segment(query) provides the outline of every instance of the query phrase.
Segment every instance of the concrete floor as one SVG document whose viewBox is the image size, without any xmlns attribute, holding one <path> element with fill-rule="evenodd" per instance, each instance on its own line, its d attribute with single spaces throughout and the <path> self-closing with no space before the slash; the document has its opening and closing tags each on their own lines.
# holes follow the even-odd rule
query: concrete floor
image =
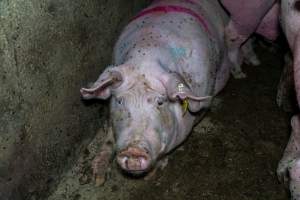
<svg viewBox="0 0 300 200">
<path fill-rule="evenodd" d="M 104 186 L 97 188 L 91 180 L 90 162 L 99 146 L 98 141 L 104 136 L 100 132 L 86 150 L 81 151 L 77 164 L 64 173 L 58 186 L 52 190 L 49 200 L 129 200 L 133 199 L 142 200 L 200 200 L 288 200 L 288 195 L 283 186 L 278 183 L 275 171 L 289 136 L 289 115 L 278 108 L 276 104 L 276 92 L 282 66 L 282 56 L 277 52 L 275 53 L 263 46 L 258 49 L 262 63 L 260 67 L 243 66 L 249 77 L 242 80 L 231 79 L 223 92 L 216 98 L 213 108 L 196 128 L 186 142 L 169 156 L 169 163 L 163 171 L 159 171 L 154 179 L 149 181 L 138 179 L 133 179 L 123 176 L 117 168 L 114 162 L 108 179 Z"/>
</svg>

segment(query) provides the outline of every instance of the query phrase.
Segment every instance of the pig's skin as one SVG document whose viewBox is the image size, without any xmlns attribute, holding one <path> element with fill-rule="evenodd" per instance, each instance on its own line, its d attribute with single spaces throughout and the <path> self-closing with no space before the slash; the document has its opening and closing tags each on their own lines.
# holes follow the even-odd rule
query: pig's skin
<svg viewBox="0 0 300 200">
<path fill-rule="evenodd" d="M 276 0 L 220 0 L 224 7 L 227 9 L 231 16 L 231 20 L 226 28 L 226 41 L 228 46 L 229 56 L 230 61 L 233 63 L 232 69 L 232 73 L 235 78 L 243 78 L 247 75 L 241 71 L 241 65 L 243 60 L 241 50 L 242 45 L 255 32 L 265 37 L 270 40 L 276 40 L 278 33 L 278 23 L 279 5 Z M 254 65 L 260 65 L 256 58 L 252 63 Z"/>
<path fill-rule="evenodd" d="M 300 120 L 299 114 L 294 116 L 291 121 L 292 129 L 291 136 L 282 158 L 278 166 L 277 172 L 279 179 L 289 184 L 291 195 L 291 199 L 300 200 Z M 291 50 L 293 55 L 293 64 L 294 82 L 298 104 L 300 105 L 300 42 L 300 1 L 292 0 L 281 0 L 281 22 L 282 28 L 286 36 Z"/>
<path fill-rule="evenodd" d="M 291 55 L 289 51 L 284 57 L 284 66 L 281 75 L 277 90 L 277 96 L 276 98 L 277 104 L 280 108 L 286 112 L 293 113 L 296 108 L 297 110 L 297 102 L 295 96 L 294 83 L 294 79 L 292 55 Z"/>
<path fill-rule="evenodd" d="M 155 12 L 138 15 L 123 31 L 114 49 L 113 64 L 105 70 L 91 88 L 82 88 L 81 93 L 84 99 L 96 98 L 103 99 L 111 98 L 111 120 L 116 143 L 112 150 L 116 150 L 118 163 L 123 170 L 133 174 L 146 173 L 155 168 L 160 159 L 184 141 L 197 121 L 197 114 L 207 109 L 210 105 L 213 96 L 217 94 L 225 85 L 230 75 L 230 66 L 224 39 L 224 27 L 228 22 L 228 18 L 224 11 L 216 0 L 200 0 L 196 1 L 172 0 L 162 0 L 154 2 L 145 10 L 163 8 L 182 10 L 177 12 Z M 102 170 L 95 170 L 99 166 L 104 166 L 100 152 L 93 166 L 95 175 L 102 174 Z M 183 109 L 182 102 L 188 102 L 188 110 Z M 109 158 L 105 158 L 104 162 L 108 162 Z"/>
</svg>

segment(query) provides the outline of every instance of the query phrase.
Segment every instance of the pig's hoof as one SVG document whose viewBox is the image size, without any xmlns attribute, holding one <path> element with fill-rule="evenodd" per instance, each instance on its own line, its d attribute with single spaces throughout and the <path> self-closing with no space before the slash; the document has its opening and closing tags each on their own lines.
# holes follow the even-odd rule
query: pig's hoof
<svg viewBox="0 0 300 200">
<path fill-rule="evenodd" d="M 100 186 L 103 185 L 106 179 L 106 176 L 108 172 L 109 168 L 110 161 L 109 157 L 105 152 L 101 152 L 98 156 L 96 156 L 92 163 L 93 176 L 95 181 L 96 186 Z"/>
<path fill-rule="evenodd" d="M 106 180 L 106 174 L 105 172 L 99 173 L 95 173 L 94 171 L 93 176 L 95 183 L 95 185 L 96 187 L 103 186 Z"/>
<path fill-rule="evenodd" d="M 100 186 L 104 185 L 104 184 L 106 180 L 105 174 L 104 176 L 96 175 L 95 175 L 94 179 L 95 177 L 95 185 L 96 187 L 100 187 Z"/>
<path fill-rule="evenodd" d="M 279 182 L 285 185 L 286 186 L 288 186 L 289 176 L 289 172 L 290 164 L 291 166 L 293 162 L 292 160 L 290 161 L 281 160 L 278 165 L 277 171 L 277 175 Z"/>
<path fill-rule="evenodd" d="M 276 102 L 277 102 L 278 107 L 279 107 L 284 110 L 282 111 L 289 112 L 293 112 L 295 110 L 295 106 L 290 98 L 291 95 L 292 97 L 292 94 L 287 93 L 290 92 L 285 90 L 287 89 L 282 89 L 282 88 L 280 85 L 279 88 L 277 92 Z"/>
<path fill-rule="evenodd" d="M 237 79 L 243 79 L 247 77 L 247 75 L 241 71 L 237 71 L 233 70 L 231 72 L 234 78 Z"/>
<path fill-rule="evenodd" d="M 96 187 L 98 187 L 103 186 L 106 181 L 108 176 L 109 176 L 109 171 L 111 170 L 98 170 L 96 173 L 94 170 L 93 175 L 93 179 Z"/>
<path fill-rule="evenodd" d="M 286 157 L 288 158 L 284 158 L 279 162 L 277 170 L 278 181 L 284 184 L 288 187 L 289 181 L 292 179 L 299 179 L 299 172 L 300 160 L 294 157 Z"/>
<path fill-rule="evenodd" d="M 245 63 L 249 65 L 255 66 L 259 66 L 261 63 L 259 59 L 255 56 L 253 56 L 250 58 L 245 60 Z"/>
</svg>

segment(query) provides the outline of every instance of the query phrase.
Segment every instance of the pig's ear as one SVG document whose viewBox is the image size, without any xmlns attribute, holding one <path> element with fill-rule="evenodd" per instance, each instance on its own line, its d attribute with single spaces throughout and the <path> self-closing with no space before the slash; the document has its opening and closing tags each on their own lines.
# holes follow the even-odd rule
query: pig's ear
<svg viewBox="0 0 300 200">
<path fill-rule="evenodd" d="M 199 96 L 195 95 L 189 87 L 181 77 L 175 73 L 173 73 L 167 80 L 165 85 L 167 92 L 167 94 L 170 100 L 173 101 L 179 100 L 180 101 L 188 100 L 188 109 L 192 112 L 198 112 L 203 106 L 203 102 L 209 103 L 212 98 L 212 96 Z"/>
<path fill-rule="evenodd" d="M 95 83 L 89 88 L 81 88 L 80 91 L 83 99 L 106 99 L 110 97 L 111 95 L 111 89 L 114 89 L 120 86 L 123 80 L 122 77 L 121 73 L 119 71 L 110 69 L 106 69 L 99 77 Z"/>
</svg>

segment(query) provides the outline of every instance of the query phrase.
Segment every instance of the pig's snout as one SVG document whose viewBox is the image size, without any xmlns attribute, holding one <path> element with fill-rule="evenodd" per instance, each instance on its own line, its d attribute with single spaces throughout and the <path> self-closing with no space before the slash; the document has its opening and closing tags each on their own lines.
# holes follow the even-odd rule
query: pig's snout
<svg viewBox="0 0 300 200">
<path fill-rule="evenodd" d="M 142 148 L 136 147 L 130 147 L 118 153 L 117 157 L 117 161 L 121 168 L 126 171 L 132 173 L 142 173 L 146 171 L 150 167 L 151 163 L 151 158 L 148 151 Z"/>
</svg>

